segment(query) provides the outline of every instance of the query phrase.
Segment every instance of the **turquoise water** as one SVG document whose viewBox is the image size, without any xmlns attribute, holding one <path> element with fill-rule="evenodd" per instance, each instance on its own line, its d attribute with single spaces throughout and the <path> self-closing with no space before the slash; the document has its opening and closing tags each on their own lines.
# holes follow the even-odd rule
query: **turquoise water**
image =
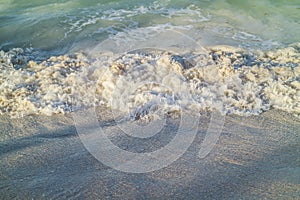
<svg viewBox="0 0 300 200">
<path fill-rule="evenodd" d="M 201 41 L 204 45 L 215 44 L 227 44 L 251 48 L 271 49 L 279 46 L 283 46 L 300 41 L 300 0 L 254 0 L 250 1 L 232 0 L 207 0 L 203 1 L 189 0 L 173 0 L 151 1 L 142 0 L 132 1 L 113 1 L 103 0 L 99 1 L 87 0 L 41 0 L 0 0 L 0 48 L 6 50 L 16 46 L 24 48 L 31 47 L 61 53 L 65 53 L 72 50 L 89 47 L 95 45 L 111 36 L 143 28 L 142 30 L 172 28 L 180 30 L 188 30 L 191 37 Z"/>
</svg>

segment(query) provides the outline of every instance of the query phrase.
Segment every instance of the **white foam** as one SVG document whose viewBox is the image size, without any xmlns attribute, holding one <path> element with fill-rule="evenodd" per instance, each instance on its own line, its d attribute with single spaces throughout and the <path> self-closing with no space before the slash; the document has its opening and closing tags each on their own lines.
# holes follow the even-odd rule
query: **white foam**
<svg viewBox="0 0 300 200">
<path fill-rule="evenodd" d="M 210 62 L 206 65 L 199 66 L 196 61 L 198 56 L 197 51 L 191 52 L 189 57 L 195 60 L 185 60 L 187 55 L 178 55 L 165 51 L 144 51 L 120 54 L 116 60 L 104 59 L 104 55 L 98 55 L 101 61 L 94 58 L 88 58 L 82 54 L 68 55 L 53 57 L 40 63 L 28 61 L 22 49 L 14 49 L 6 53 L 1 50 L 0 57 L 0 108 L 2 114 L 19 117 L 34 114 L 44 114 L 48 115 L 68 112 L 88 106 L 103 105 L 129 113 L 134 118 L 167 113 L 175 113 L 182 109 L 199 112 L 203 110 L 211 110 L 216 109 L 224 114 L 255 115 L 272 108 L 283 110 L 299 116 L 300 112 L 300 57 L 299 46 L 290 47 L 273 51 L 252 53 L 238 48 L 222 46 L 208 48 Z"/>
<path fill-rule="evenodd" d="M 194 5 L 191 5 L 185 8 L 178 9 L 165 7 L 163 3 L 154 2 L 148 6 L 138 6 L 134 8 L 128 9 L 110 9 L 101 11 L 90 11 L 90 13 L 84 14 L 83 12 L 80 18 L 76 17 L 72 17 L 63 21 L 65 27 L 68 29 L 65 33 L 65 37 L 68 37 L 69 34 L 79 32 L 90 26 L 98 23 L 102 23 L 100 29 L 99 27 L 97 33 L 104 32 L 110 33 L 112 36 L 116 33 L 115 31 L 111 32 L 115 25 L 120 30 L 125 32 L 134 27 L 139 26 L 139 22 L 143 19 L 139 17 L 145 14 L 156 16 L 159 16 L 159 21 L 154 21 L 153 24 L 159 26 L 164 26 L 164 24 L 169 24 L 169 26 L 183 27 L 187 24 L 204 22 L 205 21 L 209 21 L 211 15 L 204 14 L 202 10 L 198 7 Z M 107 27 L 106 24 L 110 24 Z M 193 25 L 189 25 L 190 28 Z"/>
</svg>

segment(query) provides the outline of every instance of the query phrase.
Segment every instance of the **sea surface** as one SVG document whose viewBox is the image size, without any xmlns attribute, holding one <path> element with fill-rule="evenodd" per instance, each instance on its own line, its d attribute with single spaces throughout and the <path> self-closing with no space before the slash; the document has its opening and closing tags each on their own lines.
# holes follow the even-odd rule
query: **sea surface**
<svg viewBox="0 0 300 200">
<path fill-rule="evenodd" d="M 65 53 L 83 43 L 89 46 L 94 45 L 113 35 L 123 33 L 142 28 L 165 29 L 170 27 L 180 29 L 190 29 L 203 40 L 203 43 L 224 44 L 231 44 L 256 48 L 270 48 L 286 45 L 300 41 L 300 2 L 296 0 L 254 0 L 250 1 L 230 0 L 164 0 L 160 1 L 146 0 L 138 0 L 134 1 L 128 0 L 120 1 L 96 0 L 46 0 L 42 1 L 36 0 L 0 0 L 0 49 L 7 49 L 14 47 L 20 47 L 24 48 L 31 47 L 54 51 L 60 54 Z"/>
<path fill-rule="evenodd" d="M 230 0 L 215 0 L 197 1 L 193 0 L 131 1 L 121 1 L 63 0 L 27 1 L 0 0 L 0 7 L 0 112 L 15 116 L 24 116 L 38 113 L 47 114 L 63 113 L 94 105 L 104 105 L 125 111 L 136 119 L 154 113 L 172 113 L 182 109 L 198 110 L 215 109 L 226 115 L 231 113 L 245 115 L 259 114 L 269 109 L 276 108 L 299 115 L 300 111 L 300 85 L 299 80 L 300 66 L 300 2 L 296 0 L 254 0 L 250 1 Z"/>
</svg>

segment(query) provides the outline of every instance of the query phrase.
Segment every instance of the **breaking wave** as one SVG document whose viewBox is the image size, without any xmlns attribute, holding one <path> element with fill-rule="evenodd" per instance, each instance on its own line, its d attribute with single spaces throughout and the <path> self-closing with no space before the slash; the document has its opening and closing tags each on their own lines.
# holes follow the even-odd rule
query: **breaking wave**
<svg viewBox="0 0 300 200">
<path fill-rule="evenodd" d="M 205 57 L 198 49 L 180 54 L 165 50 L 144 49 L 111 56 L 100 53 L 95 57 L 83 53 L 55 56 L 42 60 L 36 60 L 32 49 L 22 49 L 16 48 L 6 52 L 0 51 L 0 113 L 9 115 L 13 117 L 20 117 L 35 114 L 41 114 L 50 115 L 60 113 L 66 113 L 92 106 L 105 106 L 127 112 L 134 119 L 161 114 L 176 114 L 182 109 L 199 112 L 209 110 L 218 110 L 223 114 L 256 115 L 273 108 L 282 110 L 300 116 L 300 43 L 288 47 L 271 51 L 255 51 L 250 52 L 239 48 L 228 46 L 218 46 L 206 47 L 207 53 Z"/>
</svg>

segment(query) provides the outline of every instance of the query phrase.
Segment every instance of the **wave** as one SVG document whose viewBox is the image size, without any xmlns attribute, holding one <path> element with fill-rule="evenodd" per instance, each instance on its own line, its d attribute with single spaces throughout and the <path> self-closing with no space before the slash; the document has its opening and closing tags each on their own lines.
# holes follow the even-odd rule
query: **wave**
<svg viewBox="0 0 300 200">
<path fill-rule="evenodd" d="M 126 112 L 134 119 L 165 114 L 176 114 L 182 110 L 186 110 L 199 112 L 207 110 L 218 110 L 223 114 L 256 115 L 273 108 L 279 109 L 300 116 L 300 43 L 285 48 L 269 51 L 254 51 L 250 52 L 243 49 L 229 46 L 216 46 L 206 47 L 207 55 L 203 55 L 202 51 L 195 50 L 180 54 L 165 50 L 143 49 L 122 54 L 110 55 L 99 53 L 96 58 L 82 53 L 77 53 L 70 55 L 53 56 L 43 60 L 35 60 L 35 54 L 32 49 L 24 49 L 16 48 L 6 52 L 0 51 L 0 113 L 15 117 L 20 117 L 35 114 L 51 115 L 61 113 L 66 113 L 92 106 L 105 106 Z"/>
</svg>

